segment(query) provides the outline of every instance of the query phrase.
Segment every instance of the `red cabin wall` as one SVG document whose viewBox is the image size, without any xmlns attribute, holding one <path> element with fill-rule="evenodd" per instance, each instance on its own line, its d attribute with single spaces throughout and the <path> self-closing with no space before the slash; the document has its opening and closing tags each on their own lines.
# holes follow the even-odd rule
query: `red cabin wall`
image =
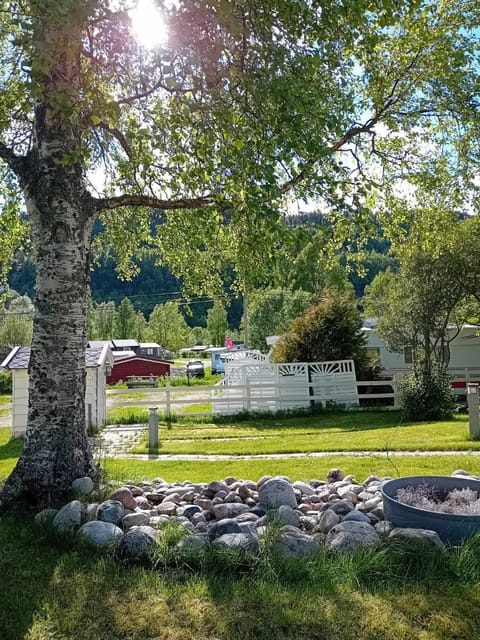
<svg viewBox="0 0 480 640">
<path fill-rule="evenodd" d="M 170 368 L 172 363 L 165 361 L 153 359 L 148 360 L 144 358 L 136 357 L 126 359 L 117 361 L 113 366 L 111 375 L 107 376 L 107 384 L 114 384 L 121 380 L 125 381 L 127 376 L 147 376 L 151 375 L 158 376 L 170 376 Z"/>
</svg>

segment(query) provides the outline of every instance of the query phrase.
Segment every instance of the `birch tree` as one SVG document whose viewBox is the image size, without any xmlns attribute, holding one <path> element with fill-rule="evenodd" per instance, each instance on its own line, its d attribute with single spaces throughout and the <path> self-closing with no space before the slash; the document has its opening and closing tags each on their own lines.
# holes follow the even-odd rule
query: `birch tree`
<svg viewBox="0 0 480 640">
<path fill-rule="evenodd" d="M 376 138 L 380 122 L 390 131 L 407 131 L 409 140 L 419 133 L 444 144 L 445 152 L 465 173 L 478 157 L 477 131 L 478 95 L 478 2 L 463 1 L 365 0 L 319 3 L 312 0 L 156 0 L 169 32 L 163 45 L 146 49 L 133 33 L 131 16 L 134 0 L 0 0 L 0 154 L 3 192 L 0 228 L 0 255 L 3 274 L 13 259 L 17 243 L 31 240 L 36 267 L 36 298 L 30 366 L 28 426 L 23 451 L 2 492 L 1 505 L 6 506 L 13 497 L 41 505 L 61 498 L 74 478 L 96 473 L 85 431 L 85 354 L 87 298 L 92 225 L 101 216 L 106 244 L 114 248 L 120 271 L 135 273 L 134 259 L 140 245 L 169 266 L 195 292 L 220 290 L 222 268 L 232 263 L 244 289 L 270 274 L 280 215 L 286 197 L 321 197 L 324 204 L 343 212 L 360 210 L 365 191 L 361 164 L 373 152 L 382 161 L 401 161 L 402 137 L 386 150 Z"/>
</svg>

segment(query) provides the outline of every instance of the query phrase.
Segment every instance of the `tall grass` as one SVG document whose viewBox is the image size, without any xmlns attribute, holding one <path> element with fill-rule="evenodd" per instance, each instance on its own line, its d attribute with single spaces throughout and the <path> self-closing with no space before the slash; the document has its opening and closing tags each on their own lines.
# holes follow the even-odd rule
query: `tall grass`
<svg viewBox="0 0 480 640">
<path fill-rule="evenodd" d="M 170 640 L 371 640 L 478 640 L 478 613 L 480 606 L 480 547 L 478 538 L 445 551 L 406 543 L 361 550 L 352 555 L 334 554 L 323 549 L 312 559 L 286 559 L 275 553 L 275 536 L 268 540 L 258 556 L 223 548 L 178 555 L 174 546 L 183 533 L 174 528 L 169 529 L 150 562 L 140 566 L 117 563 L 111 551 L 95 552 L 70 540 L 59 543 L 21 517 L 7 516 L 0 521 L 0 573 L 3 579 L 0 594 L 0 637 L 4 640 L 51 640 L 55 638 L 82 640 L 139 640 L 145 638 Z"/>
</svg>

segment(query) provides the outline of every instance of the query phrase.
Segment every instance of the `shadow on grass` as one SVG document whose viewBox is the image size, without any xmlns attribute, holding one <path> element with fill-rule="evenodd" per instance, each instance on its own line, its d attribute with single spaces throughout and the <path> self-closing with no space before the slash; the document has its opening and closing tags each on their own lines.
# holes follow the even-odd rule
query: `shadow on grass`
<svg viewBox="0 0 480 640">
<path fill-rule="evenodd" d="M 391 427 L 406 426 L 414 423 L 402 423 L 399 411 L 346 411 L 340 412 L 313 413 L 309 414 L 301 413 L 297 415 L 286 414 L 274 415 L 264 414 L 260 415 L 242 414 L 234 416 L 229 416 L 210 418 L 189 418 L 184 415 L 177 415 L 173 421 L 177 426 L 187 427 L 194 423 L 198 425 L 213 425 L 227 429 L 239 431 L 251 429 L 262 431 L 285 429 L 291 429 L 308 428 L 314 430 L 319 429 L 342 429 L 348 431 L 358 431 L 380 429 Z"/>
<path fill-rule="evenodd" d="M 478 640 L 478 614 L 480 603 L 478 545 L 472 547 L 463 560 L 434 552 L 419 557 L 415 548 L 407 555 L 399 548 L 378 556 L 368 551 L 356 557 L 334 557 L 321 553 L 315 558 L 277 564 L 217 553 L 204 560 L 203 566 L 193 571 L 193 563 L 160 566 L 155 570 L 116 563 L 109 552 L 96 552 L 66 541 L 57 545 L 30 523 L 8 515 L 0 520 L 0 574 L 3 578 L 0 593 L 0 637 L 4 640 L 63 638 L 94 640 L 157 638 L 168 640 L 289 640 L 413 640 L 422 637 L 440 640 Z"/>
</svg>

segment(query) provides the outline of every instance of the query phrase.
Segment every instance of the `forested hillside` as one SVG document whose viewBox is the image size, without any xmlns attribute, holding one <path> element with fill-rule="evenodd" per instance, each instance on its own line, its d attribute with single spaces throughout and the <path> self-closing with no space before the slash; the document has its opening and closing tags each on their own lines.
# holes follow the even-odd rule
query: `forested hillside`
<svg viewBox="0 0 480 640">
<path fill-rule="evenodd" d="M 138 261 L 139 273 L 128 280 L 121 280 L 116 272 L 115 259 L 111 256 L 103 255 L 97 258 L 92 266 L 91 277 L 91 290 L 93 301 L 98 302 L 114 301 L 118 305 L 123 298 L 129 298 L 137 311 L 141 311 L 147 319 L 157 304 L 162 304 L 168 301 L 183 301 L 182 280 L 175 277 L 167 267 L 157 265 L 153 256 L 146 254 Z M 366 256 L 359 268 L 355 265 L 350 265 L 347 274 L 348 280 L 353 284 L 357 297 L 362 297 L 365 288 L 378 273 L 395 264 L 393 259 L 388 256 L 388 243 L 379 232 L 378 237 L 370 237 L 365 248 Z M 34 299 L 35 267 L 31 258 L 19 253 L 17 260 L 8 277 L 9 286 L 21 295 L 26 295 Z M 298 214 L 287 219 L 287 224 L 295 230 L 307 231 L 312 237 L 320 229 L 329 228 L 329 222 L 323 214 L 315 212 Z M 195 300 L 183 309 L 188 326 L 206 326 L 207 311 L 214 304 L 205 297 L 205 301 Z M 226 283 L 226 290 L 230 305 L 228 309 L 228 323 L 231 328 L 238 329 L 243 312 L 242 301 L 229 291 Z M 282 287 L 287 283 L 281 283 L 282 276 L 277 273 L 272 275 L 270 286 Z M 339 262 L 345 267 L 350 247 L 345 246 Z M 304 240 L 303 245 L 308 246 L 309 242 Z"/>
</svg>

